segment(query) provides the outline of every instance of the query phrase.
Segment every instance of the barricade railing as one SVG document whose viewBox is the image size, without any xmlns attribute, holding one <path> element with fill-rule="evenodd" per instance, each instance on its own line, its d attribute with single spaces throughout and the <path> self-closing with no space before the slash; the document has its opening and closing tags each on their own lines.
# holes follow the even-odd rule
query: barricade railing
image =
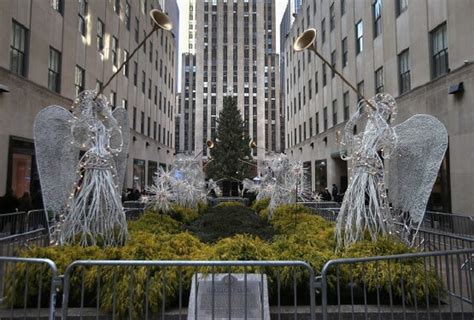
<svg viewBox="0 0 474 320">
<path fill-rule="evenodd" d="M 414 247 L 426 252 L 429 251 L 447 251 L 465 249 L 474 249 L 474 238 L 453 234 L 449 233 L 439 232 L 438 230 L 424 229 L 423 228 L 418 231 L 414 240 Z"/>
<path fill-rule="evenodd" d="M 457 234 L 465 236 L 474 237 L 474 216 L 470 216 L 448 213 L 437 212 L 431 211 L 426 211 L 423 222 L 422 223 L 422 227 L 426 229 L 433 229 L 445 232 Z"/>
<path fill-rule="evenodd" d="M 323 320 L 328 320 L 330 314 L 337 314 L 340 320 L 348 317 L 370 319 L 472 319 L 474 313 L 472 300 L 473 280 L 472 273 L 474 249 L 443 252 L 431 252 L 360 258 L 338 259 L 327 262 L 321 271 L 321 287 L 322 293 L 321 300 Z"/>
<path fill-rule="evenodd" d="M 16 256 L 19 249 L 27 247 L 35 246 L 39 246 L 44 247 L 49 245 L 50 238 L 47 229 L 43 228 L 19 234 L 16 234 L 1 238 L 0 241 L 0 256 L 11 257 Z"/>
<path fill-rule="evenodd" d="M 20 211 L 22 212 L 15 212 L 3 214 L 0 214 L 0 238 L 6 237 L 15 234 L 23 233 L 27 231 L 27 212 Z"/>
<path fill-rule="evenodd" d="M 107 317 L 113 319 L 140 319 L 159 318 L 164 319 L 170 317 L 182 319 L 219 318 L 256 318 L 265 319 L 287 317 L 302 317 L 315 320 L 315 308 L 314 271 L 307 263 L 300 261 L 76 261 L 67 267 L 65 272 L 62 305 L 62 320 L 68 319 L 69 311 L 73 309 L 75 314 L 91 317 Z"/>
<path fill-rule="evenodd" d="M 22 317 L 24 319 L 44 319 L 55 320 L 56 310 L 56 290 L 60 283 L 56 266 L 53 261 L 48 259 L 0 257 L 0 319 L 9 319 Z"/>
</svg>

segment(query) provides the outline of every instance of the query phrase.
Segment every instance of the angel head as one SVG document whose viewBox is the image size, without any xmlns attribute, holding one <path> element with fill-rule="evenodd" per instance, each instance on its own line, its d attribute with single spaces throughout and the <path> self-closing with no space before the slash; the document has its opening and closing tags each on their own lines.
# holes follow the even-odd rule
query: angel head
<svg viewBox="0 0 474 320">
<path fill-rule="evenodd" d="M 95 91 L 91 90 L 87 90 L 80 93 L 76 98 L 72 107 L 73 120 L 72 121 L 71 131 L 73 138 L 73 142 L 82 149 L 89 149 L 96 146 L 100 138 L 105 138 L 106 144 L 106 149 L 113 154 L 121 152 L 123 144 L 122 133 L 121 128 L 112 113 L 112 111 L 106 97 L 102 95 L 97 96 Z"/>
</svg>

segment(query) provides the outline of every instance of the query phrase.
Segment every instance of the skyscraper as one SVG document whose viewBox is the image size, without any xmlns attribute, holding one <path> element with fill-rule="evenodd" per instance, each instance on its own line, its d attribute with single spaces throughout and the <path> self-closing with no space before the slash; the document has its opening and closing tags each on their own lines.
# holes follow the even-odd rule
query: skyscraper
<svg viewBox="0 0 474 320">
<path fill-rule="evenodd" d="M 189 0 L 188 11 L 190 28 L 188 32 L 189 42 L 189 54 L 183 55 L 182 96 L 183 127 L 179 133 L 187 137 L 182 144 L 182 151 L 193 151 L 197 154 L 202 151 L 202 156 L 208 156 L 206 141 L 216 138 L 219 112 L 222 108 L 223 98 L 227 94 L 237 97 L 237 102 L 250 137 L 256 141 L 258 146 L 254 153 L 259 159 L 263 159 L 265 151 L 279 151 L 283 146 L 280 142 L 279 73 L 279 60 L 275 50 L 275 0 L 241 0 L 227 1 Z M 186 112 L 188 112 L 188 123 L 186 119 Z"/>
</svg>

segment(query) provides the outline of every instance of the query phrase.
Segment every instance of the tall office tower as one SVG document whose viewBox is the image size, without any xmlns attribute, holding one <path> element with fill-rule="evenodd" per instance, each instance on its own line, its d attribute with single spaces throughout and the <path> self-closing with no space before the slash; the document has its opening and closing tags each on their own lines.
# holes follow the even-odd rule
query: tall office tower
<svg viewBox="0 0 474 320">
<path fill-rule="evenodd" d="M 184 149 L 197 154 L 201 152 L 204 157 L 209 155 L 206 144 L 207 140 L 216 138 L 219 112 L 222 108 L 223 98 L 227 95 L 235 96 L 245 124 L 245 128 L 258 145 L 253 154 L 262 160 L 266 151 L 278 151 L 283 147 L 280 142 L 279 73 L 278 56 L 275 52 L 275 0 L 249 0 L 221 1 L 196 0 L 192 2 L 195 20 L 189 23 L 195 28 L 195 36 L 192 40 L 195 56 L 191 53 L 184 55 L 182 90 L 184 112 L 188 109 L 189 115 L 187 129 L 180 132 L 188 137 L 184 142 Z"/>
<path fill-rule="evenodd" d="M 125 187 L 142 187 L 151 183 L 153 175 L 159 165 L 168 167 L 173 162 L 174 108 L 175 103 L 177 35 L 178 16 L 176 0 L 116 0 L 112 1 L 92 0 L 75 0 L 28 1 L 4 0 L 0 2 L 0 37 L 4 45 L 0 47 L 0 150 L 0 196 L 10 187 L 18 197 L 27 192 L 33 195 L 39 194 L 39 180 L 35 164 L 35 153 L 33 137 L 33 122 L 36 115 L 41 109 L 49 105 L 71 106 L 74 98 L 81 91 L 98 87 L 105 83 L 152 28 L 149 12 L 152 8 L 160 8 L 168 12 L 175 27 L 172 32 L 157 31 L 137 53 L 123 70 L 104 91 L 113 107 L 122 106 L 128 110 L 131 135 Z"/>
<path fill-rule="evenodd" d="M 350 175 L 350 163 L 340 159 L 340 138 L 345 125 L 356 110 L 359 97 L 310 51 L 297 53 L 292 50 L 295 39 L 307 28 L 317 28 L 316 46 L 318 51 L 368 98 L 380 92 L 386 92 L 394 96 L 398 104 L 397 124 L 418 113 L 433 114 L 446 126 L 449 136 L 449 148 L 443 161 L 428 205 L 429 209 L 438 211 L 471 214 L 474 203 L 473 197 L 465 196 L 474 193 L 472 155 L 474 136 L 474 110 L 472 106 L 474 85 L 474 48 L 472 40 L 474 2 L 469 0 L 446 1 L 373 0 L 369 1 L 349 0 L 340 1 L 328 0 L 315 1 L 305 0 L 284 44 L 285 66 L 286 151 L 291 158 L 301 160 L 311 173 L 313 190 L 318 191 L 335 183 L 344 192 Z M 364 128 L 360 122 L 356 127 L 356 133 Z"/>
</svg>

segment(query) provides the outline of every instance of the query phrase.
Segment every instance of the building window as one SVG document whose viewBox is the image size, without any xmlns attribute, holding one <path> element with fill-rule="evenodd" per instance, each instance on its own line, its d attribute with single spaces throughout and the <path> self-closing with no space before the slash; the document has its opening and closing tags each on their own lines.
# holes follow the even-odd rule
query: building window
<svg viewBox="0 0 474 320">
<path fill-rule="evenodd" d="M 75 90 L 75 95 L 77 96 L 84 90 L 85 84 L 85 70 L 78 66 L 76 66 L 75 71 L 75 78 L 74 82 Z"/>
<path fill-rule="evenodd" d="M 122 107 L 126 110 L 128 110 L 128 101 L 126 99 L 122 99 Z"/>
<path fill-rule="evenodd" d="M 333 2 L 330 7 L 330 31 L 334 30 L 335 28 L 335 15 L 334 2 Z"/>
<path fill-rule="evenodd" d="M 318 88 L 319 90 L 318 85 L 318 72 L 315 72 L 315 79 L 314 77 L 315 83 L 315 94 L 318 94 Z"/>
<path fill-rule="evenodd" d="M 375 38 L 382 33 L 381 13 L 382 5 L 381 0 L 375 0 L 375 1 L 372 6 L 373 15 L 374 27 L 374 38 Z"/>
<path fill-rule="evenodd" d="M 114 8 L 115 14 L 116 12 L 119 16 L 120 12 L 120 0 L 115 0 L 114 3 Z"/>
<path fill-rule="evenodd" d="M 110 97 L 110 102 L 112 110 L 114 110 L 116 107 L 116 101 L 117 103 L 116 99 L 117 97 L 116 92 L 112 91 L 111 90 Z"/>
<path fill-rule="evenodd" d="M 357 84 L 357 90 L 359 93 L 358 98 L 358 102 L 363 99 L 365 87 L 364 89 L 364 81 L 362 81 Z"/>
<path fill-rule="evenodd" d="M 399 80 L 400 94 L 402 94 L 410 90 L 411 88 L 410 70 L 409 59 L 409 51 L 408 49 L 399 54 L 398 58 L 399 74 Z"/>
<path fill-rule="evenodd" d="M 348 52 L 347 41 L 347 37 L 345 37 L 342 41 L 342 66 L 343 68 L 347 66 L 348 62 Z"/>
<path fill-rule="evenodd" d="M 326 30 L 325 23 L 325 19 L 326 18 L 322 19 L 321 26 L 322 39 L 322 43 L 324 43 L 326 38 Z"/>
<path fill-rule="evenodd" d="M 62 15 L 63 15 L 63 13 L 64 5 L 63 0 L 51 0 L 51 8 L 56 11 Z"/>
<path fill-rule="evenodd" d="M 151 134 L 151 119 L 149 116 L 147 119 L 147 136 L 149 136 L 150 138 Z"/>
<path fill-rule="evenodd" d="M 333 115 L 333 126 L 337 125 L 338 120 L 337 115 L 337 99 L 335 99 L 335 101 L 334 99 L 332 103 Z"/>
<path fill-rule="evenodd" d="M 378 93 L 382 93 L 384 90 L 384 84 L 383 71 L 383 67 L 381 67 L 375 71 L 375 92 Z"/>
<path fill-rule="evenodd" d="M 118 59 L 117 58 L 118 42 L 117 38 L 113 36 L 111 39 L 111 57 L 113 64 L 113 66 L 117 67 L 117 63 Z"/>
<path fill-rule="evenodd" d="M 97 31 L 97 47 L 98 51 L 102 52 L 104 48 L 104 23 L 99 19 L 98 18 Z"/>
<path fill-rule="evenodd" d="M 87 0 L 78 0 L 79 7 L 78 18 L 78 30 L 81 34 L 82 36 L 86 36 L 87 29 L 85 18 L 87 16 L 87 12 L 88 8 Z"/>
<path fill-rule="evenodd" d="M 145 131 L 145 116 L 143 110 L 141 113 L 140 131 L 143 135 Z"/>
<path fill-rule="evenodd" d="M 137 86 L 138 69 L 138 65 L 137 62 L 134 62 L 134 69 L 133 80 L 134 86 Z"/>
<path fill-rule="evenodd" d="M 135 29 L 134 34 L 135 42 L 139 43 L 139 20 L 136 16 L 135 21 Z"/>
<path fill-rule="evenodd" d="M 323 63 L 322 69 L 323 75 L 322 73 L 323 81 L 323 87 L 326 86 L 327 82 L 326 71 L 326 64 Z"/>
<path fill-rule="evenodd" d="M 152 100 L 151 99 L 152 91 L 152 81 L 153 80 L 149 79 L 148 94 L 148 99 Z"/>
<path fill-rule="evenodd" d="M 53 48 L 51 46 L 50 48 L 49 57 L 48 80 L 48 88 L 53 91 L 59 93 L 60 91 L 60 75 L 61 57 L 61 53 Z"/>
<path fill-rule="evenodd" d="M 132 126 L 133 130 L 136 130 L 137 113 L 137 108 L 135 107 L 133 107 L 133 115 Z"/>
<path fill-rule="evenodd" d="M 341 16 L 343 16 L 346 12 L 346 0 L 341 0 Z"/>
<path fill-rule="evenodd" d="M 309 79 L 308 84 L 308 97 L 310 101 L 312 98 L 312 81 L 313 80 Z"/>
<path fill-rule="evenodd" d="M 127 79 L 129 75 L 129 65 L 127 62 L 124 66 L 123 70 L 123 74 Z M 129 54 L 127 50 L 124 50 L 123 53 L 124 53 L 123 58 L 123 62 L 125 62 L 128 58 Z"/>
<path fill-rule="evenodd" d="M 319 129 L 319 112 L 316 112 L 315 117 L 315 126 L 316 134 L 319 134 L 320 130 Z"/>
<path fill-rule="evenodd" d="M 27 51 L 28 31 L 25 27 L 13 20 L 12 25 L 12 35 L 10 49 L 10 70 L 15 73 L 22 76 L 26 77 L 28 53 Z"/>
<path fill-rule="evenodd" d="M 448 72 L 448 48 L 447 37 L 446 22 L 444 24 L 438 27 L 431 32 L 431 38 L 432 68 L 432 78 L 438 77 Z"/>
<path fill-rule="evenodd" d="M 408 7 L 408 0 L 396 0 L 396 12 L 397 16 L 398 16 L 405 11 Z"/>
<path fill-rule="evenodd" d="M 327 107 L 324 107 L 323 112 L 323 128 L 325 132 L 328 128 L 328 120 Z"/>
<path fill-rule="evenodd" d="M 331 71 L 331 78 L 334 78 L 335 74 L 335 72 L 333 71 L 336 67 L 336 51 L 334 50 L 331 54 L 331 64 L 333 68 Z"/>
<path fill-rule="evenodd" d="M 142 93 L 145 94 L 146 77 L 145 71 L 142 71 Z"/>
<path fill-rule="evenodd" d="M 130 5 L 127 0 L 127 2 L 125 4 L 125 25 L 127 30 L 130 30 L 131 16 L 131 10 Z"/>
<path fill-rule="evenodd" d="M 345 92 L 343 95 L 343 99 L 344 117 L 344 121 L 347 121 L 349 118 L 349 92 Z"/>
<path fill-rule="evenodd" d="M 358 54 L 363 51 L 363 23 L 361 19 L 356 25 L 355 28 L 356 35 L 355 33 L 356 41 L 356 54 Z"/>
</svg>

